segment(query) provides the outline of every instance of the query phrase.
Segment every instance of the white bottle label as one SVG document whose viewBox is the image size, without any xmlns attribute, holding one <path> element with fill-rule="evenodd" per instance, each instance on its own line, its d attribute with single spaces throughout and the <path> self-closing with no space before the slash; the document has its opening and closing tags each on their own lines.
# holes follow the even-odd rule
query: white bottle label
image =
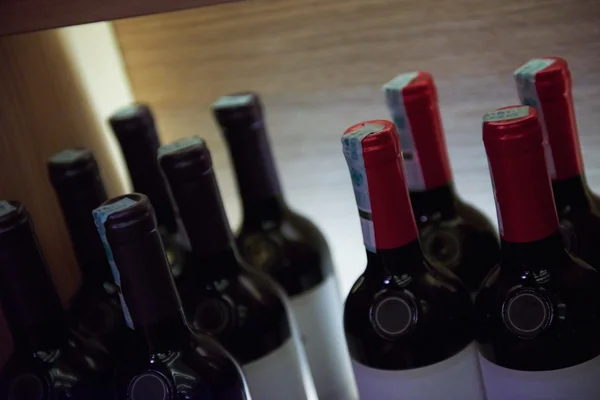
<svg viewBox="0 0 600 400">
<path fill-rule="evenodd" d="M 425 190 L 425 183 L 420 161 L 418 150 L 415 145 L 413 134 L 409 119 L 405 108 L 403 94 L 403 89 L 409 85 L 418 76 L 418 72 L 410 72 L 398 76 L 384 85 L 382 89 L 385 93 L 386 100 L 386 104 L 396 127 L 399 137 L 402 154 L 407 186 L 410 191 L 420 191 Z"/>
<path fill-rule="evenodd" d="M 556 178 L 556 173 L 551 148 L 549 142 L 548 134 L 542 107 L 540 102 L 535 83 L 536 74 L 556 62 L 551 59 L 533 59 L 528 62 L 513 72 L 519 97 L 522 104 L 535 108 L 538 114 L 538 118 L 541 124 L 544 141 L 545 156 L 548 170 L 552 179 Z"/>
<path fill-rule="evenodd" d="M 480 355 L 481 370 L 488 400 L 600 400 L 600 356 L 582 364 L 568 368 L 550 371 L 521 371 L 509 369 L 496 365 Z"/>
<path fill-rule="evenodd" d="M 291 306 L 297 321 L 319 399 L 324 400 L 352 400 L 358 397 L 354 380 L 350 357 L 347 348 L 343 326 L 343 306 L 339 294 L 335 277 L 331 275 L 313 289 L 291 299 Z"/>
<path fill-rule="evenodd" d="M 478 353 L 476 344 L 472 343 L 459 353 L 446 360 L 429 366 L 408 370 L 395 371 L 370 368 L 354 361 L 354 370 L 359 390 L 361 400 L 461 400 L 485 400 L 485 396 L 478 364 Z M 506 400 L 515 400 L 507 396 Z"/>
<path fill-rule="evenodd" d="M 301 367 L 295 340 L 291 337 L 278 348 L 262 358 L 246 364 L 242 367 L 252 398 L 260 400 L 307 400 L 307 395 L 303 380 Z"/>
</svg>

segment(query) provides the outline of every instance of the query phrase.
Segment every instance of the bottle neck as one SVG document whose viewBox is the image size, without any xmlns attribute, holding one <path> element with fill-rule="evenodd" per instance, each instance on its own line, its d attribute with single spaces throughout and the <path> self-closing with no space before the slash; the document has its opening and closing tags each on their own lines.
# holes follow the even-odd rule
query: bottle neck
<svg viewBox="0 0 600 400">
<path fill-rule="evenodd" d="M 584 173 L 561 181 L 554 180 L 552 183 L 553 192 L 557 210 L 561 214 L 572 209 L 589 209 L 593 208 L 593 203 L 591 200 L 591 191 L 587 183 Z"/>
<path fill-rule="evenodd" d="M 375 253 L 385 250 L 397 249 L 410 243 L 417 239 L 418 234 L 409 196 L 405 183 L 401 157 L 399 155 L 385 162 L 379 162 L 372 165 L 366 165 L 360 148 L 345 145 L 344 150 L 351 174 L 355 196 L 359 212 L 364 242 L 368 251 Z"/>
<path fill-rule="evenodd" d="M 278 177 L 265 126 L 263 120 L 250 118 L 233 121 L 221 126 L 225 137 L 227 141 L 235 169 L 240 193 L 244 204 L 245 216 L 254 205 L 260 207 L 264 204 L 276 204 L 275 199 L 282 199 L 282 192 Z"/>
<path fill-rule="evenodd" d="M 409 191 L 429 191 L 449 184 L 453 179 L 442 125 L 440 112 L 434 88 L 429 95 L 406 95 L 396 90 L 387 91 L 388 107 L 397 130 L 403 155 L 407 186 Z"/>
<path fill-rule="evenodd" d="M 111 243 L 110 249 L 114 258 L 114 262 L 120 273 L 120 279 L 124 300 L 124 313 L 129 314 L 136 334 L 144 339 L 148 350 L 153 353 L 162 353 L 178 349 L 183 343 L 181 339 L 188 329 L 183 316 L 180 301 L 173 280 L 159 233 L 156 229 L 145 236 L 133 238 L 124 243 L 115 245 Z"/>
<path fill-rule="evenodd" d="M 488 155 L 494 189 L 500 235 L 502 240 L 513 243 L 528 243 L 535 242 L 555 234 L 559 229 L 558 218 L 547 168 L 546 167 L 544 151 L 540 144 L 525 151 L 507 154 L 494 153 L 488 148 Z"/>
<path fill-rule="evenodd" d="M 262 227 L 270 224 L 276 224 L 282 221 L 289 209 L 282 195 L 280 194 L 267 198 L 243 203 L 243 211 L 244 215 L 243 222 L 244 227 Z"/>
<path fill-rule="evenodd" d="M 551 270 L 554 265 L 560 265 L 557 261 L 566 256 L 563 240 L 558 230 L 544 238 L 535 241 L 524 243 L 509 242 L 504 239 L 501 240 L 501 246 L 502 268 L 507 269 L 514 270 L 520 273 L 527 272 L 538 273 Z"/>
<path fill-rule="evenodd" d="M 443 219 L 453 218 L 456 214 L 456 206 L 459 201 L 456 194 L 453 183 L 450 182 L 445 185 L 436 188 L 423 191 L 409 191 L 412 207 L 418 223 L 425 223 L 436 214 Z"/>
<path fill-rule="evenodd" d="M 0 299 L 6 319 L 17 349 L 31 352 L 60 347 L 66 338 L 66 322 L 63 308 L 38 246 L 37 241 L 29 224 L 22 224 L 8 233 L 3 233 L 0 251 Z"/>
<path fill-rule="evenodd" d="M 120 145 L 127 164 L 133 186 L 135 191 L 147 195 L 151 202 L 155 210 L 158 225 L 162 227 L 168 232 L 173 233 L 177 232 L 177 227 L 176 216 L 171 203 L 166 184 L 161 173 L 157 158 L 157 154 L 160 144 L 158 136 L 155 130 L 141 135 L 119 137 Z"/>
<path fill-rule="evenodd" d="M 522 104 L 529 105 L 536 109 L 541 123 L 548 169 L 553 180 L 563 181 L 583 174 L 583 159 L 581 153 L 573 102 L 570 76 L 560 83 L 553 80 L 539 80 L 517 75 L 517 87 Z"/>
<path fill-rule="evenodd" d="M 192 251 L 196 257 L 206 257 L 216 254 L 226 254 L 231 249 L 235 249 L 235 242 L 218 188 L 214 172 L 211 168 L 200 176 L 196 176 L 192 179 L 185 181 L 170 180 L 170 188 L 187 234 Z"/>
<path fill-rule="evenodd" d="M 113 282 L 112 275 L 101 240 L 99 239 L 92 214 L 93 210 L 107 200 L 106 191 L 98 175 L 88 179 L 61 186 L 55 185 L 55 189 L 77 260 L 81 270 L 84 290 L 97 286 L 101 286 L 106 282 Z"/>
<path fill-rule="evenodd" d="M 382 272 L 387 275 L 393 275 L 399 278 L 406 276 L 410 276 L 418 269 L 422 266 L 423 260 L 423 254 L 421 249 L 419 240 L 416 239 L 411 242 L 403 246 L 391 249 L 379 250 L 375 253 L 367 251 L 367 260 L 368 258 L 367 270 L 374 273 L 378 271 Z"/>
</svg>

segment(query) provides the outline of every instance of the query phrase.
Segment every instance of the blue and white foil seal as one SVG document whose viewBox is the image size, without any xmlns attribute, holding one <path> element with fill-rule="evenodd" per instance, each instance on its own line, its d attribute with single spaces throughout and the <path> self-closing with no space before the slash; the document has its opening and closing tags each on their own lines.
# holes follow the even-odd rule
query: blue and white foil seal
<svg viewBox="0 0 600 400">
<path fill-rule="evenodd" d="M 133 200 L 126 197 L 114 203 L 99 207 L 92 211 L 97 229 L 105 250 L 108 261 L 110 265 L 114 281 L 118 289 L 119 296 L 123 312 L 127 325 L 130 329 L 134 329 L 134 325 L 127 305 L 121 290 L 121 284 L 120 273 L 115 262 L 112 250 L 107 240 L 105 227 L 105 223 L 109 216 L 114 213 L 128 208 L 137 203 Z"/>
<path fill-rule="evenodd" d="M 552 65 L 556 61 L 551 59 L 533 59 L 528 62 L 513 72 L 516 83 L 518 93 L 521 104 L 533 107 L 536 111 L 541 124 L 544 142 L 543 143 L 545 153 L 545 157 L 548 170 L 552 179 L 556 179 L 556 172 L 544 116 L 535 84 L 535 80 L 537 73 Z"/>
</svg>

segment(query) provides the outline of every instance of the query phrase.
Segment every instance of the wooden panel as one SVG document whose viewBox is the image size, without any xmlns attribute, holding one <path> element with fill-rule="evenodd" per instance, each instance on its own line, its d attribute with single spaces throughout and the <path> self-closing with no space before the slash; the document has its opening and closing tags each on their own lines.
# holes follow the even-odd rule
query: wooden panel
<svg viewBox="0 0 600 400">
<path fill-rule="evenodd" d="M 0 198 L 21 200 L 31 213 L 38 236 L 56 285 L 64 303 L 68 301 L 79 285 L 79 273 L 56 198 L 47 177 L 46 160 L 53 153 L 69 146 L 87 146 L 93 149 L 103 172 L 103 178 L 110 193 L 116 195 L 127 190 L 120 159 L 116 158 L 105 125 L 106 109 L 113 109 L 132 99 L 122 67 L 120 73 L 118 53 L 108 23 L 85 27 L 0 38 L 0 142 Z M 0 364 L 10 350 L 10 342 L 4 324 L 0 322 Z M 81 59 L 80 38 L 87 38 L 85 46 L 93 46 L 94 54 Z M 81 69 L 95 66 L 96 70 L 92 82 Z M 100 88 L 110 92 L 107 96 L 100 92 Z"/>
<path fill-rule="evenodd" d="M 503 1 L 457 0 L 449 1 L 419 0 L 389 1 L 336 0 L 324 1 L 265 0 L 232 4 L 208 9 L 118 21 L 116 29 L 136 98 L 154 104 L 164 141 L 196 133 L 206 137 L 214 155 L 218 176 L 232 222 L 238 224 L 240 212 L 228 157 L 208 107 L 219 96 L 233 91 L 253 89 L 263 94 L 271 135 L 289 201 L 323 228 L 333 248 L 344 294 L 364 267 L 365 258 L 352 190 L 339 139 L 344 129 L 359 120 L 388 117 L 379 86 L 399 73 L 422 68 L 433 73 L 437 80 L 450 154 L 458 188 L 463 196 L 496 219 L 480 129 L 482 115 L 489 110 L 518 100 L 511 71 L 532 57 L 559 55 L 569 59 L 574 76 L 576 107 L 589 180 L 593 188 L 600 191 L 600 146 L 598 102 L 600 95 L 600 3 L 596 0 L 583 0 L 574 2 L 507 0 Z"/>
<path fill-rule="evenodd" d="M 179 0 L 175 1 L 163 0 L 104 0 L 100 1 L 90 0 L 1 0 L 0 5 L 0 36 L 4 35 L 34 31 L 101 21 L 107 21 L 122 18 L 200 7 L 229 2 L 237 0 Z"/>
</svg>

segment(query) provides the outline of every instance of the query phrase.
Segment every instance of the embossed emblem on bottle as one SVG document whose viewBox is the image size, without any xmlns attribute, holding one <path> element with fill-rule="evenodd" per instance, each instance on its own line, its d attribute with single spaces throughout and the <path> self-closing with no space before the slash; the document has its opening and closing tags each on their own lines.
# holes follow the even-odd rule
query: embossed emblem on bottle
<svg viewBox="0 0 600 400">
<path fill-rule="evenodd" d="M 461 251 L 460 242 L 453 232 L 449 230 L 439 229 L 427 229 L 422 233 L 421 238 L 422 247 L 425 254 L 431 261 L 442 265 L 450 269 L 451 269 L 459 263 L 461 256 Z"/>
<path fill-rule="evenodd" d="M 381 295 L 377 298 L 370 310 L 370 320 L 373 327 L 378 334 L 383 338 L 392 340 L 404 335 L 411 331 L 417 320 L 418 316 L 418 309 L 415 301 L 409 293 L 403 292 L 388 292 Z"/>
<path fill-rule="evenodd" d="M 276 262 L 278 255 L 278 246 L 268 236 L 261 234 L 255 234 L 245 238 L 242 244 L 243 255 L 245 260 L 252 265 L 262 270 L 268 270 L 271 265 Z"/>
<path fill-rule="evenodd" d="M 226 330 L 228 326 L 230 326 L 234 318 L 234 313 L 232 305 L 224 299 L 215 297 L 211 298 L 208 298 L 200 302 L 196 308 L 193 318 L 194 329 L 207 333 L 216 335 Z"/>
<path fill-rule="evenodd" d="M 537 290 L 526 288 L 515 290 L 504 303 L 502 315 L 504 322 L 508 329 L 520 337 L 526 339 L 531 339 L 535 337 L 545 329 L 552 321 L 554 315 L 550 299 L 543 293 Z"/>
<path fill-rule="evenodd" d="M 170 385 L 165 377 L 155 372 L 149 372 L 137 376 L 131 381 L 128 392 L 129 392 L 128 398 L 132 400 L 167 400 L 171 395 Z"/>
</svg>

